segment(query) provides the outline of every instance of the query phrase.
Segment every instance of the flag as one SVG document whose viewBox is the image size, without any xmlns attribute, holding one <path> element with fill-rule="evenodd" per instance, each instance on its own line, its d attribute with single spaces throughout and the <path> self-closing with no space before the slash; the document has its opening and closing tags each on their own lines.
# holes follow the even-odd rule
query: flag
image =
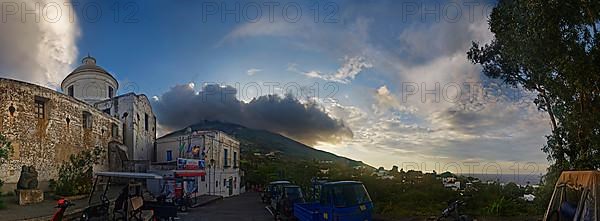
<svg viewBox="0 0 600 221">
<path fill-rule="evenodd" d="M 179 151 L 181 154 L 183 152 L 185 147 L 185 143 L 184 142 L 180 142 Z"/>
<path fill-rule="evenodd" d="M 192 152 L 192 148 L 191 141 L 188 145 L 187 149 L 187 153 L 191 153 Z"/>
</svg>

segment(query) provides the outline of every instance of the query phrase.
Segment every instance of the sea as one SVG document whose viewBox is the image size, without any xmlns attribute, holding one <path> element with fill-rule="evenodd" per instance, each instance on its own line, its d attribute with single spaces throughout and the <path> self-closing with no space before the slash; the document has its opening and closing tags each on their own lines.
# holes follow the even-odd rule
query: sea
<svg viewBox="0 0 600 221">
<path fill-rule="evenodd" d="M 528 184 L 533 185 L 539 185 L 542 175 L 540 174 L 484 174 L 462 174 L 460 175 L 475 177 L 479 179 L 483 182 L 490 181 L 495 181 L 506 184 L 512 182 L 523 186 Z"/>
</svg>

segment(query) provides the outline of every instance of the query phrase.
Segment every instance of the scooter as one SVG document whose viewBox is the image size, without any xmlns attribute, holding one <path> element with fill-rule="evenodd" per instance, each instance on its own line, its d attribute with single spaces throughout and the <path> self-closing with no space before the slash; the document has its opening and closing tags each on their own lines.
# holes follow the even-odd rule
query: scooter
<svg viewBox="0 0 600 221">
<path fill-rule="evenodd" d="M 460 207 L 465 205 L 465 202 L 461 200 L 457 200 L 450 202 L 449 205 L 436 220 L 439 221 L 451 220 L 452 221 L 474 221 L 474 220 L 471 216 L 461 214 L 459 210 Z"/>
<path fill-rule="evenodd" d="M 57 206 L 54 207 L 59 209 L 53 216 L 51 220 L 52 221 L 62 221 L 64 213 L 68 207 L 76 205 L 65 199 L 59 199 L 57 202 Z"/>
</svg>

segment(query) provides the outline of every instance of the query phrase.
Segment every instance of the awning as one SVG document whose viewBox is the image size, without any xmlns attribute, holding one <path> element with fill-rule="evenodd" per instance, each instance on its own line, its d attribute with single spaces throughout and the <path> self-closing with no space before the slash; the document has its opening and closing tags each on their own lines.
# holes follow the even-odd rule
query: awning
<svg viewBox="0 0 600 221">
<path fill-rule="evenodd" d="M 173 170 L 175 177 L 192 177 L 205 176 L 206 174 L 207 173 L 203 170 Z"/>
<path fill-rule="evenodd" d="M 151 173 L 145 173 L 125 172 L 96 172 L 95 174 L 96 176 L 111 177 L 127 178 L 140 179 L 163 179 L 163 177 L 159 175 Z"/>
<path fill-rule="evenodd" d="M 557 185 L 563 184 L 567 185 L 572 188 L 589 188 L 591 189 L 596 186 L 600 184 L 600 171 L 565 171 L 561 173 L 561 174 L 557 182 Z"/>
</svg>

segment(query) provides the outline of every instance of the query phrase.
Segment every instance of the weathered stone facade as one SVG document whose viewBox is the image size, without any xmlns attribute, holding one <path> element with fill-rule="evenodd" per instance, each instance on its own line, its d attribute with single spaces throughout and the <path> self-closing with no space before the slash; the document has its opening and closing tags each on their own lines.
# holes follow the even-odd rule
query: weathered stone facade
<svg viewBox="0 0 600 221">
<path fill-rule="evenodd" d="M 7 163 L 0 166 L 0 178 L 6 182 L 3 189 L 8 190 L 13 189 L 18 180 L 22 165 L 33 165 L 38 170 L 41 189 L 47 188 L 47 181 L 57 178 L 59 165 L 68 159 L 71 154 L 75 154 L 83 150 L 90 150 L 97 146 L 108 149 L 109 143 L 122 143 L 121 123 L 118 118 L 113 117 L 80 100 L 47 88 L 20 81 L 0 78 L 0 133 L 4 134 L 12 142 L 13 152 Z M 98 170 L 105 170 L 109 168 L 107 157 L 94 169 Z"/>
<path fill-rule="evenodd" d="M 127 154 L 129 159 L 140 161 L 140 160 L 151 161 L 153 157 L 154 147 L 154 143 L 156 139 L 156 118 L 152 110 L 151 104 L 146 96 L 142 94 L 138 95 L 132 93 L 128 93 L 94 104 L 96 108 L 121 120 L 123 131 L 124 143 L 128 148 Z"/>
</svg>

